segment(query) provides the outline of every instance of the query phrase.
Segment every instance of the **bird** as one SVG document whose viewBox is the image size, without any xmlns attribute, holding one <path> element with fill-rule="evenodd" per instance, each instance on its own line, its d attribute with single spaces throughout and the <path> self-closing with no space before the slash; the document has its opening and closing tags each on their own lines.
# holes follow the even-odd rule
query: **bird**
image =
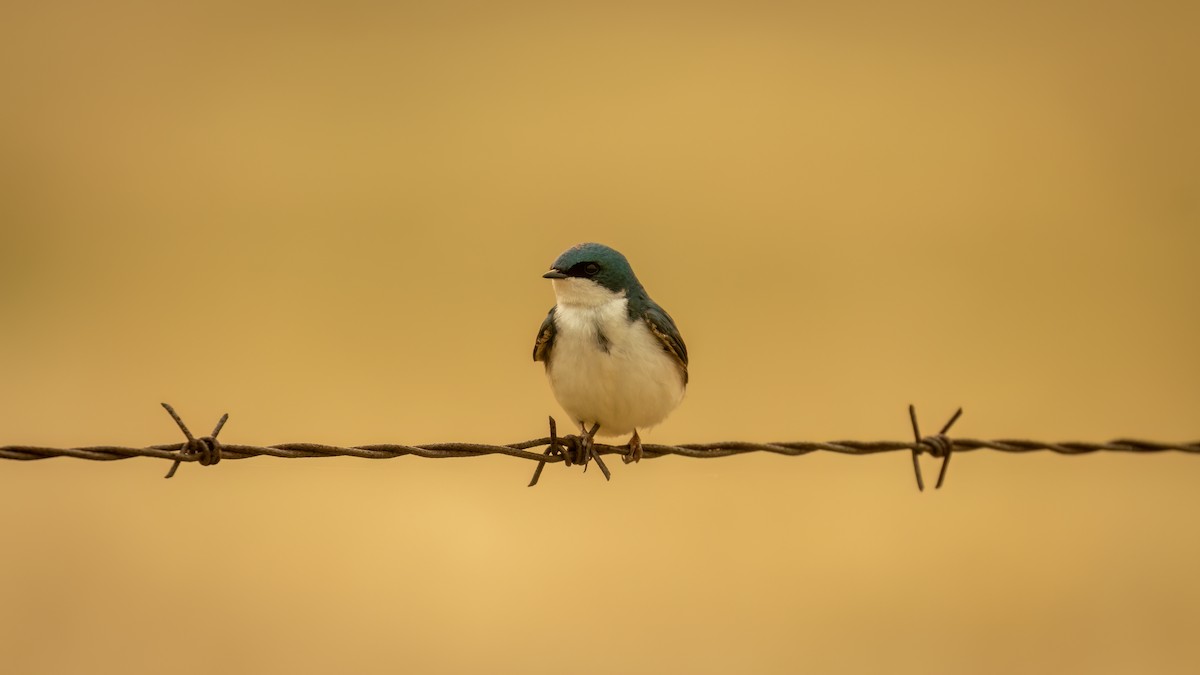
<svg viewBox="0 0 1200 675">
<path fill-rule="evenodd" d="M 581 243 L 563 251 L 543 277 L 551 280 L 556 301 L 541 324 L 533 349 L 533 361 L 544 363 L 545 373 L 556 400 L 582 431 L 589 445 L 594 435 L 619 436 L 632 433 L 623 460 L 627 463 L 640 461 L 643 453 L 639 431 L 659 424 L 682 402 L 688 382 L 688 351 L 673 318 L 646 293 L 625 256 L 613 248 L 597 243 Z"/>
</svg>

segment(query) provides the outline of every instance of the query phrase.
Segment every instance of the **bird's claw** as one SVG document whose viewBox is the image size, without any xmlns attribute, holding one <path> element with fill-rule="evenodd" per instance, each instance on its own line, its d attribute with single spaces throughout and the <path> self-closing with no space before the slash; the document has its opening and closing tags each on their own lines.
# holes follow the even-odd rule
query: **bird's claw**
<svg viewBox="0 0 1200 675">
<path fill-rule="evenodd" d="M 571 458 L 568 467 L 571 463 L 582 465 L 585 472 L 590 461 L 594 448 L 594 439 L 585 433 L 578 435 L 569 437 L 567 451 Z"/>
<path fill-rule="evenodd" d="M 599 428 L 599 424 L 597 423 L 589 430 L 584 429 L 581 423 L 582 435 L 572 437 L 574 448 L 576 452 L 576 463 L 582 464 L 586 473 L 589 462 L 594 459 L 606 480 L 611 480 L 611 474 L 595 446 L 594 437 Z"/>
<path fill-rule="evenodd" d="M 635 463 L 639 462 L 643 455 L 643 449 L 638 433 L 635 431 L 628 444 L 628 450 L 622 457 L 624 463 Z"/>
</svg>

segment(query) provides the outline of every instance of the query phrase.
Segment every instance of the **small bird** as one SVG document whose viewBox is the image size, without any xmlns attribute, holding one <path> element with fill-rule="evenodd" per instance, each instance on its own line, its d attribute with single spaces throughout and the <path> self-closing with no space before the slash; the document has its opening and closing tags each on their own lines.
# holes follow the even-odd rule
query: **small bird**
<svg viewBox="0 0 1200 675">
<path fill-rule="evenodd" d="M 643 451 L 638 431 L 662 422 L 682 401 L 688 379 L 688 356 L 686 346 L 671 316 L 649 297 L 623 254 L 599 243 L 582 243 L 564 251 L 542 277 L 551 279 L 557 302 L 543 321 L 533 349 L 533 360 L 544 362 L 549 383 L 557 400 L 590 441 L 593 432 L 609 436 L 632 433 L 624 459 L 626 463 L 639 461 Z M 588 424 L 599 428 L 588 433 Z"/>
</svg>

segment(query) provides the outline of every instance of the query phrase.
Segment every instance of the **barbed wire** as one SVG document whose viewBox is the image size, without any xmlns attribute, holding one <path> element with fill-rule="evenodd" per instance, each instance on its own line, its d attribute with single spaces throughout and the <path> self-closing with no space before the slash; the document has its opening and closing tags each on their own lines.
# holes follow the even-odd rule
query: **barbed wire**
<svg viewBox="0 0 1200 675">
<path fill-rule="evenodd" d="M 601 456 L 619 454 L 627 461 L 633 461 L 629 446 L 604 444 L 593 441 L 598 425 L 585 434 L 558 436 L 554 417 L 549 418 L 550 436 L 504 445 L 452 442 L 415 445 L 383 444 L 344 446 L 310 443 L 288 443 L 265 446 L 223 444 L 216 439 L 229 417 L 223 414 L 210 435 L 196 438 L 169 404 L 162 404 L 185 436 L 185 442 L 140 447 L 98 446 L 59 448 L 20 445 L 0 446 L 0 459 L 27 461 L 61 457 L 98 461 L 111 461 L 145 456 L 174 462 L 165 477 L 170 479 L 183 461 L 209 466 L 223 460 L 254 457 L 304 458 L 346 456 L 368 459 L 389 459 L 409 455 L 428 458 L 451 458 L 502 455 L 539 462 L 528 486 L 536 485 L 547 462 L 583 466 L 584 472 L 593 459 L 607 480 L 612 476 Z M 1046 451 L 1072 456 L 1100 452 L 1150 453 L 1173 452 L 1200 454 L 1200 441 L 1183 443 L 1120 439 L 1103 442 L 1050 442 L 1020 439 L 983 440 L 967 438 L 951 438 L 945 435 L 962 414 L 961 407 L 935 436 L 921 436 L 914 406 L 908 406 L 914 441 L 857 441 L 849 440 L 822 442 L 798 441 L 763 443 L 737 441 L 672 445 L 643 444 L 641 457 L 648 459 L 671 456 L 707 459 L 762 452 L 795 457 L 819 451 L 859 456 L 898 451 L 910 451 L 918 489 L 925 490 L 918 457 L 924 453 L 943 460 L 935 488 L 943 486 L 949 461 L 953 453 L 980 450 L 1020 453 Z"/>
</svg>

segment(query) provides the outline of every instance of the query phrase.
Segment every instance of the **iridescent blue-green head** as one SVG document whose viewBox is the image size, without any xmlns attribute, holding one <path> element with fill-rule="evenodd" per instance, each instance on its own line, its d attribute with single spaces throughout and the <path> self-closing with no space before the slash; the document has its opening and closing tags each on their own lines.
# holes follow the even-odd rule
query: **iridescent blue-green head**
<svg viewBox="0 0 1200 675">
<path fill-rule="evenodd" d="M 640 296 L 645 292 L 624 255 L 614 249 L 599 243 L 581 243 L 567 250 L 558 257 L 544 277 L 555 280 L 568 280 L 564 283 L 555 282 L 556 293 L 571 287 L 589 286 L 595 284 L 616 294 L 631 296 Z M 576 282 L 570 280 L 581 280 Z"/>
</svg>

